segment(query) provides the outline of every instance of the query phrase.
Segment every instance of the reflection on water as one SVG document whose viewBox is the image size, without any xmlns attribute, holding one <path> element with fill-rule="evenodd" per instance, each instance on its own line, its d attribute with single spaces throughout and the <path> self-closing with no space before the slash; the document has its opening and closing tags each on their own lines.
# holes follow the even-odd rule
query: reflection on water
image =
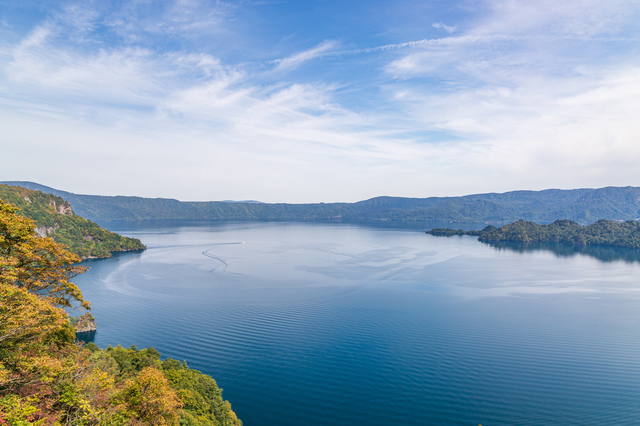
<svg viewBox="0 0 640 426">
<path fill-rule="evenodd" d="M 93 331 L 89 331 L 76 333 L 76 341 L 86 343 L 93 342 L 95 338 L 96 334 L 96 330 L 91 330 Z"/>
<path fill-rule="evenodd" d="M 493 247 L 499 250 L 507 250 L 521 253 L 541 251 L 549 251 L 562 258 L 569 258 L 578 255 L 583 255 L 595 258 L 603 262 L 623 261 L 629 263 L 640 262 L 640 249 L 606 246 L 580 246 L 555 243 L 537 243 L 515 242 L 506 242 L 491 242 L 483 243 Z"/>
</svg>

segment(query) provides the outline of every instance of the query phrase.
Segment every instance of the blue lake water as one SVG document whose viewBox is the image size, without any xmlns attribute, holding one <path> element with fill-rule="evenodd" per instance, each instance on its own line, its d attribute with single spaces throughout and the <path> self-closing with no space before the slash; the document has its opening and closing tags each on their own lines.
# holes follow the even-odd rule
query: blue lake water
<svg viewBox="0 0 640 426">
<path fill-rule="evenodd" d="M 274 223 L 217 223 L 108 224 L 109 229 L 142 239 L 148 250 L 84 263 L 92 269 L 75 280 L 92 306 L 99 328 L 93 340 L 99 345 L 154 346 L 164 356 L 179 359 L 215 378 L 245 425 L 321 425 L 458 424 L 462 425 L 621 424 L 640 423 L 640 264 L 628 253 L 602 261 L 590 254 L 490 247 L 471 237 L 438 238 L 423 234 L 423 229 L 398 229 L 342 224 Z"/>
</svg>

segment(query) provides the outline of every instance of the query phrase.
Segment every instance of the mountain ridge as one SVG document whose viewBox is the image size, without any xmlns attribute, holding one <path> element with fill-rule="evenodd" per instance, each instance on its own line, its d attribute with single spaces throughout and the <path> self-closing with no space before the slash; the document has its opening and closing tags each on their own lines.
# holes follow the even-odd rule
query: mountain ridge
<svg viewBox="0 0 640 426">
<path fill-rule="evenodd" d="M 381 196 L 352 203 L 315 203 L 299 204 L 214 201 L 198 202 L 185 202 L 167 198 L 148 198 L 132 196 L 116 196 L 82 195 L 56 189 L 32 182 L 20 181 L 8 181 L 2 183 L 51 193 L 68 200 L 76 213 L 93 221 L 129 221 L 175 219 L 200 220 L 287 220 L 310 221 L 412 221 L 447 220 L 453 222 L 507 223 L 521 219 L 544 223 L 549 223 L 559 219 L 570 219 L 582 224 L 589 224 L 604 218 L 612 220 L 632 220 L 640 217 L 640 188 L 631 186 L 575 189 L 520 190 L 501 193 L 474 194 L 455 197 L 438 197 L 418 198 Z"/>
</svg>

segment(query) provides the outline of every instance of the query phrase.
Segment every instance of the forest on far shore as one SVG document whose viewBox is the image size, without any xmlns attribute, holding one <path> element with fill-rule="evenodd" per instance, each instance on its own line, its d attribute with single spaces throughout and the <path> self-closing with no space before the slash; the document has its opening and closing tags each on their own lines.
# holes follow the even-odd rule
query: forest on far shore
<svg viewBox="0 0 640 426">
<path fill-rule="evenodd" d="M 478 236 L 478 240 L 484 242 L 502 242 L 500 241 L 531 243 L 558 243 L 581 246 L 590 246 L 595 245 L 634 248 L 640 248 L 640 221 L 630 221 L 620 222 L 603 219 L 587 226 L 583 226 L 573 221 L 564 219 L 548 224 L 540 225 L 530 221 L 520 220 L 500 227 L 488 226 L 480 231 L 468 231 L 443 228 L 435 228 L 425 233 L 436 236 L 473 235 Z"/>
</svg>

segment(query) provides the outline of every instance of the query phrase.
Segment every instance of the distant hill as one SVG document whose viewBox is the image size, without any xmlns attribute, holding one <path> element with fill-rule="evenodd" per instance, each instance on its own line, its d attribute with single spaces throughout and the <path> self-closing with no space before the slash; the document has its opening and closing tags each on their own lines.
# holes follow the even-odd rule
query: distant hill
<svg viewBox="0 0 640 426">
<path fill-rule="evenodd" d="M 481 222 L 499 224 L 523 219 L 540 223 L 549 223 L 559 219 L 569 219 L 582 224 L 589 224 L 603 218 L 614 220 L 632 220 L 640 217 L 640 187 L 609 187 L 597 189 L 581 189 L 565 190 L 551 189 L 540 191 L 518 191 L 470 195 L 458 197 L 407 198 L 382 196 L 354 203 L 325 203 L 301 204 L 211 201 L 207 202 L 181 202 L 175 199 L 114 196 L 81 195 L 58 190 L 34 183 L 13 181 L 4 183 L 38 190 L 59 196 L 70 202 L 75 212 L 93 221 L 128 221 L 165 219 L 212 220 L 295 220 L 318 221 L 334 220 L 351 221 L 421 221 L 444 220 L 455 222 Z"/>
<path fill-rule="evenodd" d="M 75 214 L 69 202 L 58 196 L 48 193 L 19 187 L 0 184 L 0 199 L 16 206 L 20 209 L 17 213 L 36 221 L 36 231 L 42 236 L 49 236 L 59 243 L 63 244 L 73 253 L 83 258 L 102 257 L 110 257 L 112 252 L 143 249 L 146 247 L 137 239 L 124 237 L 104 229 L 95 223 Z"/>
</svg>

